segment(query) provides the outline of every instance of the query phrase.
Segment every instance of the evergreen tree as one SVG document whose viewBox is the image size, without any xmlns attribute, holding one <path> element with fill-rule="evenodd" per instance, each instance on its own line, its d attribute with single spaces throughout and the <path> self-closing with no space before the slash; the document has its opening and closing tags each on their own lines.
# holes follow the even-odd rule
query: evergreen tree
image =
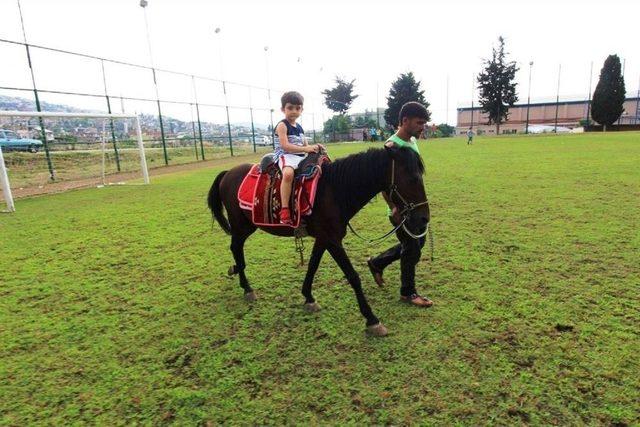
<svg viewBox="0 0 640 427">
<path fill-rule="evenodd" d="M 623 106 L 626 93 L 624 81 L 621 71 L 620 58 L 616 55 L 609 55 L 605 61 L 601 71 L 599 80 L 594 92 L 591 109 L 591 115 L 594 120 L 602 125 L 606 131 L 607 126 L 611 126 L 620 116 L 624 110 Z"/>
<path fill-rule="evenodd" d="M 518 99 L 516 92 L 515 73 L 519 70 L 514 61 L 508 62 L 504 50 L 504 38 L 500 35 L 498 49 L 493 47 L 492 58 L 484 60 L 484 69 L 478 76 L 477 81 L 480 92 L 479 99 L 483 112 L 488 114 L 489 119 L 488 124 L 496 123 L 496 134 L 499 134 L 500 124 L 508 119 L 509 112 L 508 111 Z"/>
<path fill-rule="evenodd" d="M 336 86 L 331 89 L 327 89 L 322 92 L 325 97 L 325 105 L 330 109 L 340 114 L 344 114 L 348 111 L 353 101 L 359 96 L 353 94 L 354 85 L 355 79 L 348 82 L 343 78 L 336 76 L 335 80 Z"/>
<path fill-rule="evenodd" d="M 399 125 L 398 121 L 400 110 L 405 103 L 413 101 L 421 103 L 428 109 L 430 104 L 424 99 L 424 90 L 420 90 L 420 82 L 416 81 L 412 72 L 403 73 L 393 82 L 387 98 L 387 104 L 388 108 L 385 111 L 384 116 L 386 123 L 396 129 Z M 428 122 L 430 119 L 430 112 L 427 110 Z"/>
</svg>

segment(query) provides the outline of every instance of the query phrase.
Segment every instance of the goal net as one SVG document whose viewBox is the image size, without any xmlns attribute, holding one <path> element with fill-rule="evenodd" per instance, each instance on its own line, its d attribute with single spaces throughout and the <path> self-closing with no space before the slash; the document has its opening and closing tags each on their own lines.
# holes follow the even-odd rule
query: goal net
<svg viewBox="0 0 640 427">
<path fill-rule="evenodd" d="M 0 200 L 4 199 L 7 211 L 14 211 L 13 197 L 63 191 L 68 189 L 95 186 L 99 187 L 116 184 L 138 183 L 149 184 L 149 179 L 141 124 L 138 115 L 124 114 L 0 111 Z"/>
</svg>

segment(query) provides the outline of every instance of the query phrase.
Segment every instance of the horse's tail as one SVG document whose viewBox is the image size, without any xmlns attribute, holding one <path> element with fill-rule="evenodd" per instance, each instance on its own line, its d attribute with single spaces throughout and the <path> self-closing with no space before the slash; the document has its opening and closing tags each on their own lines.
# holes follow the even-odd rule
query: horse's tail
<svg viewBox="0 0 640 427">
<path fill-rule="evenodd" d="M 231 234 L 231 229 L 229 223 L 227 219 L 224 215 L 222 201 L 220 195 L 220 182 L 228 171 L 223 171 L 216 177 L 209 191 L 208 196 L 208 207 L 212 212 L 213 218 L 215 218 L 221 227 L 227 234 Z"/>
</svg>

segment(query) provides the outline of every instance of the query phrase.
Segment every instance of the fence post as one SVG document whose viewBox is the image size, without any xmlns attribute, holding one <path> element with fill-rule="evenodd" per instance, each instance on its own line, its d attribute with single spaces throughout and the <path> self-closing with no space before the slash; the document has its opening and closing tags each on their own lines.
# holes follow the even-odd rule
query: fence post
<svg viewBox="0 0 640 427">
<path fill-rule="evenodd" d="M 256 148 L 255 131 L 253 113 L 253 109 L 251 108 L 250 107 L 251 125 L 252 133 L 253 149 L 254 153 L 257 151 Z"/>
<path fill-rule="evenodd" d="M 192 74 L 192 83 L 194 95 L 198 125 L 199 139 L 200 143 L 201 153 L 202 160 L 206 160 L 205 159 L 202 134 L 200 116 L 199 111 L 199 107 L 196 88 L 195 82 L 195 78 Z"/>
<path fill-rule="evenodd" d="M 110 125 L 112 140 L 113 148 L 114 148 L 117 170 L 119 173 L 121 170 L 119 155 L 117 148 L 113 119 L 111 117 L 110 121 Z M 108 95 L 107 87 L 106 82 L 106 76 L 104 66 L 104 60 L 101 59 L 101 64 L 105 94 L 106 102 L 107 100 L 108 114 L 112 114 L 110 103 L 110 99 Z"/>
<path fill-rule="evenodd" d="M 168 156 L 167 152 L 165 136 L 163 124 L 163 119 L 161 110 L 161 106 L 159 96 L 157 85 L 156 72 L 155 68 L 151 68 L 152 71 L 154 84 L 156 92 L 156 97 L 159 117 L 159 121 L 161 133 L 161 137 L 164 155 L 165 165 L 168 165 Z"/>
<path fill-rule="evenodd" d="M 40 116 L 38 116 L 39 122 L 44 149 L 51 181 L 55 181 L 55 172 L 53 168 L 52 162 L 47 140 L 46 135 L 43 118 Z M 33 89 L 37 112 L 42 112 L 38 93 L 36 85 L 32 63 L 30 55 L 29 43 L 28 45 L 25 41 L 26 52 L 32 80 Z"/>
<path fill-rule="evenodd" d="M 252 104 L 251 87 L 249 87 L 249 105 L 251 124 L 252 134 L 253 148 L 253 152 L 256 153 L 256 148 L 255 133 L 254 122 Z"/>
<path fill-rule="evenodd" d="M 229 144 L 230 150 L 230 155 L 234 157 L 231 131 L 230 122 L 229 109 L 226 91 L 226 82 L 222 80 L 223 87 L 223 91 L 225 99 L 225 106 L 227 119 L 228 137 Z"/>
<path fill-rule="evenodd" d="M 316 142 L 316 137 L 315 120 L 315 113 L 312 113 L 312 117 L 313 135 L 313 142 L 314 144 L 318 142 Z"/>
<path fill-rule="evenodd" d="M 195 123 L 193 119 L 193 104 L 190 104 L 191 120 L 192 128 L 193 140 L 195 152 L 195 157 L 197 161 L 198 159 L 198 151 L 196 134 L 195 127 Z"/>
</svg>

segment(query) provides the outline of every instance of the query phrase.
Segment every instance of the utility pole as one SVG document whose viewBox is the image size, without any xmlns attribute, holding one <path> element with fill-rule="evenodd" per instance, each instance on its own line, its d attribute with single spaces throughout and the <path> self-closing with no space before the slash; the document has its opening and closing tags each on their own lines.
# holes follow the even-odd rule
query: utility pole
<svg viewBox="0 0 640 427">
<path fill-rule="evenodd" d="M 529 61 L 529 74 L 528 91 L 527 106 L 526 121 L 525 134 L 529 134 L 529 116 L 530 104 L 531 84 L 531 80 L 533 61 Z"/>
<path fill-rule="evenodd" d="M 558 119 L 559 98 L 560 81 L 561 71 L 561 64 L 559 64 L 558 78 L 557 93 L 556 103 L 555 118 L 554 133 L 557 133 Z"/>
</svg>

